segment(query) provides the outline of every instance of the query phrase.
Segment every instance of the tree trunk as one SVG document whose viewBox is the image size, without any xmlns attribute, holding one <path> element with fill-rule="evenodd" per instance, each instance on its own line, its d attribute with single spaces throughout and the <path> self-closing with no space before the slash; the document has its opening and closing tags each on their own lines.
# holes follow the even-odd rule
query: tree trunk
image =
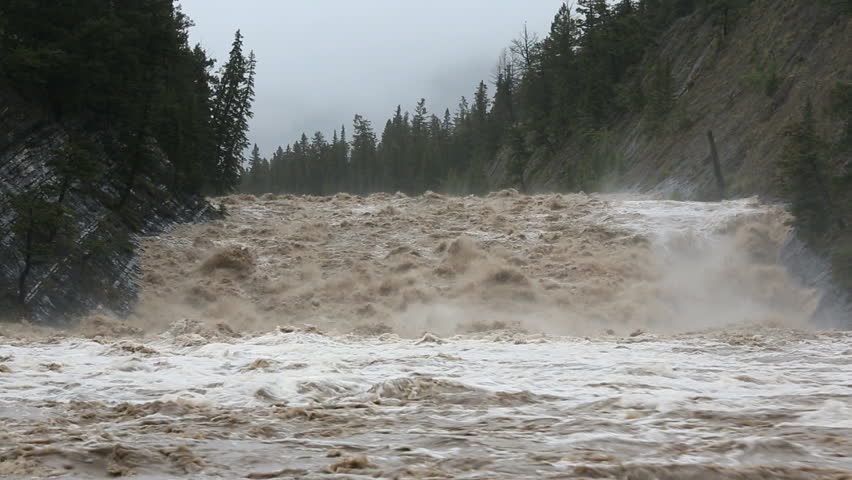
<svg viewBox="0 0 852 480">
<path fill-rule="evenodd" d="M 722 172 L 714 137 L 712 130 L 707 132 L 711 153 L 711 160 L 713 164 L 714 173 L 719 193 L 720 200 L 724 200 L 726 197 L 726 188 L 724 178 Z"/>
</svg>

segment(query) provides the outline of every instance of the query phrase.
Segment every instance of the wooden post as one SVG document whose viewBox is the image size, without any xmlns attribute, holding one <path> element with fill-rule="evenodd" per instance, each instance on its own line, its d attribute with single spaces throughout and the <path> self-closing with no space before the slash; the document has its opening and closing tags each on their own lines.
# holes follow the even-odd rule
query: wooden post
<svg viewBox="0 0 852 480">
<path fill-rule="evenodd" d="M 711 160 L 713 164 L 714 172 L 721 201 L 724 200 L 726 196 L 726 188 L 715 142 L 713 133 L 711 130 L 707 132 L 711 153 Z"/>
</svg>

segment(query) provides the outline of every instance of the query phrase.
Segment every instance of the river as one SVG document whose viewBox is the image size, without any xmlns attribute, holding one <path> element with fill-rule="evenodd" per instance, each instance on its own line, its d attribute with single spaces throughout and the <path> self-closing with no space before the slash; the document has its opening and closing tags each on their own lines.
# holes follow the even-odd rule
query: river
<svg viewBox="0 0 852 480">
<path fill-rule="evenodd" d="M 571 195 L 524 196 L 506 190 L 485 198 L 388 195 L 349 197 L 236 196 L 218 199 L 230 215 L 211 224 L 182 226 L 167 235 L 146 240 L 141 259 L 145 272 L 137 312 L 123 320 L 100 311 L 64 332 L 30 325 L 0 326 L 0 475 L 4 478 L 419 478 L 852 479 L 852 334 L 810 326 L 822 292 L 799 285 L 780 261 L 790 219 L 782 209 L 746 199 L 718 203 L 675 202 L 637 196 Z"/>
</svg>

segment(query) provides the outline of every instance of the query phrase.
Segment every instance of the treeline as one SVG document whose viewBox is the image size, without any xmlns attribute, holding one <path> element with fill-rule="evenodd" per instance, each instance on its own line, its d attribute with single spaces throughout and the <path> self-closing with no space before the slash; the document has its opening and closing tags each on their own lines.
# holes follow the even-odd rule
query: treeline
<svg viewBox="0 0 852 480">
<path fill-rule="evenodd" d="M 578 0 L 576 11 L 564 4 L 555 17 L 548 35 L 542 39 L 525 28 L 502 55 L 491 83 L 481 82 L 470 100 L 463 97 L 456 109 L 430 112 L 425 100 L 419 100 L 412 114 L 399 107 L 379 132 L 368 120 L 356 115 L 352 139 L 348 141 L 343 127 L 328 140 L 322 133 L 303 137 L 285 148 L 280 148 L 268 159 L 254 154 L 240 190 L 248 192 L 287 192 L 303 194 L 326 194 L 342 191 L 364 194 L 379 191 L 400 191 L 411 194 L 435 189 L 452 193 L 485 193 L 487 168 L 500 152 L 504 152 L 511 183 L 524 190 L 523 175 L 533 155 L 554 155 L 568 138 L 575 135 L 593 139 L 605 133 L 605 125 L 621 112 L 645 112 L 650 120 L 664 116 L 673 105 L 673 83 L 668 65 L 659 65 L 650 82 L 642 83 L 635 68 L 661 32 L 677 18 L 699 11 L 715 19 L 725 32 L 747 0 L 622 0 L 614 4 L 605 0 Z M 591 189 L 605 174 L 619 168 L 617 155 L 594 155 L 573 159 L 567 168 L 565 187 L 571 189 Z"/>
<path fill-rule="evenodd" d="M 84 0 L 47 2 L 32 0 L 6 0 L 0 4 L 0 81 L 46 111 L 53 121 L 66 127 L 68 138 L 64 145 L 52 153 L 48 164 L 54 176 L 15 195 L 3 207 L 11 206 L 15 215 L 12 226 L 21 266 L 15 298 L 23 305 L 27 301 L 29 276 L 34 266 L 66 257 L 76 246 L 76 222 L 68 199 L 73 194 L 96 198 L 111 209 L 118 221 L 135 188 L 148 188 L 141 180 L 156 171 L 156 182 L 165 181 L 171 194 L 232 192 L 239 184 L 248 143 L 248 120 L 252 115 L 256 61 L 252 52 L 245 55 L 242 36 L 238 31 L 228 60 L 216 74 L 212 73 L 214 62 L 200 46 L 189 45 L 190 19 L 170 0 Z M 103 186 L 121 184 L 118 192 Z M 161 152 L 170 160 L 164 164 Z"/>
</svg>

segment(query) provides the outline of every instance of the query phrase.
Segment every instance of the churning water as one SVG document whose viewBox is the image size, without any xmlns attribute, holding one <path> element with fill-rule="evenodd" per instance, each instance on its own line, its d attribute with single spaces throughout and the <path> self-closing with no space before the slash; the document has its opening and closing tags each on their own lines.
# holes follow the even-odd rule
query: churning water
<svg viewBox="0 0 852 480">
<path fill-rule="evenodd" d="M 71 333 L 7 325 L 0 339 L 0 476 L 76 478 L 411 478 L 852 479 L 852 334 L 808 328 L 821 293 L 798 286 L 778 260 L 789 232 L 785 212 L 750 199 L 718 203 L 671 202 L 638 198 L 578 195 L 525 197 L 508 190 L 483 198 L 449 198 L 438 195 L 307 198 L 269 196 L 224 198 L 230 217 L 208 225 L 185 226 L 147 243 L 143 257 L 146 273 L 137 313 L 123 322 L 102 314 L 86 319 Z"/>
</svg>

